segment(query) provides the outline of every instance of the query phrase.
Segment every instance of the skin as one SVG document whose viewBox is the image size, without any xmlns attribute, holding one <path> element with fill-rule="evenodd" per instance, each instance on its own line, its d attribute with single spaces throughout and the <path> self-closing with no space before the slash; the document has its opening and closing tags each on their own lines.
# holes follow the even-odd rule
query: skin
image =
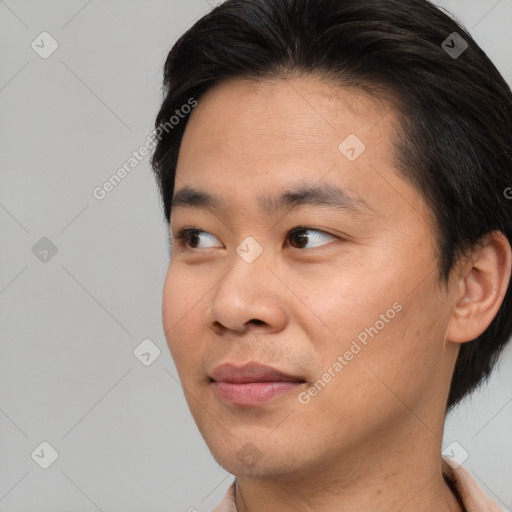
<svg viewBox="0 0 512 512">
<path fill-rule="evenodd" d="M 391 105 L 356 90 L 331 84 L 316 77 L 292 76 L 285 79 L 255 80 L 230 79 L 208 90 L 192 113 L 181 144 L 174 193 L 187 185 L 221 195 L 226 204 L 223 209 L 176 207 L 171 214 L 171 231 L 175 237 L 182 227 L 195 227 L 206 232 L 181 245 L 176 239 L 164 287 L 162 324 L 193 418 L 217 462 L 237 477 L 236 500 L 239 511 L 397 512 L 462 511 L 442 477 L 440 456 L 447 394 L 460 343 L 472 340 L 485 330 L 500 307 L 510 276 L 511 252 L 507 240 L 498 232 L 455 268 L 447 287 L 438 283 L 432 215 L 418 191 L 402 179 L 393 160 L 392 141 L 398 127 Z M 218 363 L 255 361 L 301 377 L 307 382 L 294 391 L 261 406 L 243 407 L 226 403 L 215 394 L 208 374 Z M 367 203 L 359 212 L 310 206 L 268 214 L 260 210 L 256 198 L 287 190 L 305 180 L 341 186 Z M 397 302 L 403 307 L 353 359 L 306 405 L 297 398 L 321 377 L 364 329 L 374 325 Z M 349 161 L 337 147 L 350 134 L 355 134 L 367 147 L 355 161 Z M 250 264 L 235 250 L 250 235 L 264 251 Z M 299 225 L 309 227 L 303 244 L 288 233 Z M 239 456 L 249 450 L 253 460 Z"/>
</svg>

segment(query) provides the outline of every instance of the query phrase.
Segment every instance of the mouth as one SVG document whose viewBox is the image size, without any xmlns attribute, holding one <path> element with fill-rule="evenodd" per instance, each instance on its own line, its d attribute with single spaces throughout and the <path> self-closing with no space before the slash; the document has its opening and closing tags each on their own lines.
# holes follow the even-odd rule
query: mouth
<svg viewBox="0 0 512 512">
<path fill-rule="evenodd" d="M 253 406 L 267 403 L 281 396 L 298 390 L 298 388 L 306 383 L 304 378 L 283 372 L 271 367 L 252 362 L 244 365 L 238 365 L 230 363 L 218 366 L 211 372 L 210 379 L 213 388 L 218 397 L 223 401 L 233 405 L 244 406 Z"/>
</svg>

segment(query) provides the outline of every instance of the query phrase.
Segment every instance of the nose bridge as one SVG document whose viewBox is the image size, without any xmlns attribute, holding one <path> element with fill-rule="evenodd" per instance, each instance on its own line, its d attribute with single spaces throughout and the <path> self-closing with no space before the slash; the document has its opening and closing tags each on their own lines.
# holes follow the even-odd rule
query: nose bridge
<svg viewBox="0 0 512 512">
<path fill-rule="evenodd" d="M 247 236 L 239 243 L 231 257 L 230 262 L 230 268 L 227 274 L 220 282 L 220 291 L 226 291 L 230 294 L 234 294 L 243 297 L 253 294 L 263 295 L 267 297 L 271 297 L 271 291 L 265 288 L 271 285 L 271 272 L 267 269 L 268 259 L 268 251 L 265 251 L 263 246 L 253 236 Z M 254 296 L 248 299 L 253 300 Z"/>
</svg>

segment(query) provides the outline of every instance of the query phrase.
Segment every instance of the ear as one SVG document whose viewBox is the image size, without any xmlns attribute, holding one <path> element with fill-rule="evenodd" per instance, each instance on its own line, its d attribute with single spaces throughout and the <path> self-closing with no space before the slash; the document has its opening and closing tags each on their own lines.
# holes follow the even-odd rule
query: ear
<svg viewBox="0 0 512 512">
<path fill-rule="evenodd" d="M 511 275 L 512 251 L 509 242 L 502 232 L 496 231 L 485 236 L 482 241 L 461 264 L 460 270 L 453 284 L 456 290 L 454 307 L 446 332 L 446 339 L 451 342 L 462 343 L 475 339 L 485 331 L 496 315 L 502 303 L 507 290 Z"/>
</svg>

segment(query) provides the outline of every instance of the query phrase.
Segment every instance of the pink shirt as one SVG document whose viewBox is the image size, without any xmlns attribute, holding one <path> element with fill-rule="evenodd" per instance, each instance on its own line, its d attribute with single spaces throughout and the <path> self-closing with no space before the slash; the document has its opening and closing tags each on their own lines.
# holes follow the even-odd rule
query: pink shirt
<svg viewBox="0 0 512 512">
<path fill-rule="evenodd" d="M 443 456 L 442 466 L 444 475 L 451 481 L 455 488 L 459 498 L 467 512 L 505 512 L 502 508 L 485 493 L 468 471 L 461 466 L 454 468 L 447 463 L 448 459 Z M 237 512 L 237 508 L 235 502 L 235 482 L 229 488 L 221 503 L 212 512 Z"/>
</svg>

